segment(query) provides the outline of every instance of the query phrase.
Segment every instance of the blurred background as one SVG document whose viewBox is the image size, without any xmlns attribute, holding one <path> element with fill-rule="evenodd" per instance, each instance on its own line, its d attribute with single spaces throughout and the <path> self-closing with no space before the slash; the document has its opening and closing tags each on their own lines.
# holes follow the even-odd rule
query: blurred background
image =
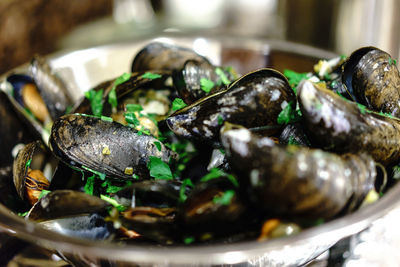
<svg viewBox="0 0 400 267">
<path fill-rule="evenodd" d="M 400 32 L 395 27 L 400 24 L 400 1 L 396 0 L 240 0 L 233 1 L 221 0 L 112 0 L 71 0 L 67 1 L 59 0 L 1 0 L 0 8 L 0 74 L 29 60 L 34 53 L 46 54 L 61 49 L 74 49 L 156 35 L 168 32 L 199 34 L 234 34 L 243 36 L 264 37 L 298 42 L 330 50 L 347 55 L 360 46 L 373 45 L 389 52 L 393 58 L 399 58 L 400 50 Z"/>
<path fill-rule="evenodd" d="M 395 27 L 400 24 L 400 1 L 396 0 L 239 0 L 232 1 L 224 0 L 115 0 L 71 0 L 67 1 L 59 0 L 1 0 L 0 8 L 0 74 L 29 60 L 34 53 L 46 54 L 61 49 L 74 49 L 156 35 L 168 32 L 199 34 L 234 34 L 243 36 L 264 37 L 298 42 L 334 51 L 340 54 L 348 54 L 360 46 L 373 45 L 389 52 L 393 58 L 399 58 L 400 50 L 400 32 Z"/>
</svg>

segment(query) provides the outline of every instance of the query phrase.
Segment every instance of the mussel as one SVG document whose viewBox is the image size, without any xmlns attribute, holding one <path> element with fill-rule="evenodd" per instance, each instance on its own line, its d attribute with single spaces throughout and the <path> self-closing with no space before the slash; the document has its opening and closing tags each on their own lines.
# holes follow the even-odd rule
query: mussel
<svg viewBox="0 0 400 267">
<path fill-rule="evenodd" d="M 73 114 L 63 116 L 54 122 L 51 133 L 49 144 L 56 156 L 69 165 L 84 170 L 94 170 L 103 173 L 110 178 L 126 180 L 132 179 L 132 175 L 137 175 L 141 178 L 146 178 L 149 174 L 147 166 L 150 156 L 161 158 L 165 162 L 169 162 L 170 159 L 176 157 L 174 153 L 153 137 L 145 134 L 139 134 L 137 130 L 112 121 L 107 121 L 97 117 Z M 155 146 L 157 141 L 161 147 Z"/>
<path fill-rule="evenodd" d="M 344 153 L 369 153 L 376 161 L 386 165 L 399 161 L 400 157 L 400 150 L 398 149 L 400 144 L 400 120 L 396 118 L 372 112 L 361 105 L 347 100 L 332 92 L 308 81 L 303 81 L 298 88 L 298 99 L 301 111 L 304 118 L 306 127 L 313 141 L 320 147 L 329 150 Z"/>
<path fill-rule="evenodd" d="M 196 53 L 192 50 L 175 45 L 171 45 L 164 43 L 154 42 L 147 45 L 138 52 L 135 57 L 132 64 L 131 70 L 132 72 L 145 71 L 163 70 L 172 72 L 173 71 L 182 69 L 184 63 L 188 60 L 196 60 L 200 62 L 205 62 L 209 63 L 208 59 Z"/>
<path fill-rule="evenodd" d="M 400 117 L 400 76 L 399 71 L 396 65 L 396 61 L 387 53 L 375 47 L 365 47 L 357 50 L 349 57 L 343 68 L 342 80 L 350 93 L 352 93 L 356 101 L 366 106 L 370 109 L 380 112 L 388 113 L 396 117 Z"/>
<path fill-rule="evenodd" d="M 88 239 L 110 239 L 116 231 L 111 221 L 107 221 L 108 211 L 111 205 L 99 198 L 82 192 L 67 190 L 58 190 L 49 193 L 40 199 L 32 208 L 27 215 L 27 219 L 40 223 L 43 227 L 60 233 L 65 235 Z"/>
<path fill-rule="evenodd" d="M 275 144 L 269 137 L 259 138 L 246 129 L 224 129 L 221 138 L 231 165 L 238 177 L 240 185 L 250 190 L 249 195 L 257 206 L 272 214 L 289 218 L 331 218 L 340 212 L 344 213 L 355 210 L 361 203 L 369 191 L 373 189 L 376 176 L 376 168 L 375 163 L 371 157 L 365 154 L 358 155 L 348 154 L 340 156 L 320 150 L 294 146 L 281 147 Z"/>
<path fill-rule="evenodd" d="M 167 119 L 167 123 L 170 129 L 176 134 L 186 138 L 204 141 L 217 145 L 219 141 L 219 131 L 224 121 L 236 124 L 241 124 L 246 127 L 250 128 L 255 127 L 263 127 L 268 128 L 270 134 L 275 133 L 282 127 L 277 121 L 278 116 L 282 110 L 287 105 L 295 106 L 295 96 L 293 91 L 284 76 L 275 70 L 269 69 L 261 69 L 250 73 L 242 77 L 233 83 L 225 90 L 201 99 L 190 105 L 174 113 Z"/>
</svg>

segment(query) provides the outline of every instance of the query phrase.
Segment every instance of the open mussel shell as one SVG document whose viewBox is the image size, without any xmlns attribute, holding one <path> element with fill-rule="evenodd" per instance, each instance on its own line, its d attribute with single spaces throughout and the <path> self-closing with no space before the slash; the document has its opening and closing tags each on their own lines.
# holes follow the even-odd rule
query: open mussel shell
<svg viewBox="0 0 400 267">
<path fill-rule="evenodd" d="M 322 218 L 329 219 L 341 212 L 351 211 L 358 207 L 369 191 L 374 188 L 376 173 L 375 163 L 370 156 L 364 154 L 359 156 L 348 154 L 341 157 L 337 155 L 316 149 L 312 149 L 296 146 L 290 146 L 284 147 L 277 145 L 268 137 L 260 138 L 245 129 L 234 129 L 223 132 L 221 137 L 230 163 L 239 180 L 240 184 L 250 190 L 249 194 L 256 206 L 273 215 L 289 218 L 306 218 L 313 219 Z"/>
<path fill-rule="evenodd" d="M 188 228 L 188 231 L 196 233 L 213 232 L 229 232 L 238 224 L 242 223 L 241 217 L 246 210 L 246 206 L 239 195 L 236 187 L 224 176 L 204 182 L 198 183 L 190 193 L 180 209 L 180 218 L 184 227 Z"/>
<path fill-rule="evenodd" d="M 193 50 L 173 45 L 158 42 L 154 42 L 147 45 L 138 52 L 133 61 L 131 69 L 132 72 L 143 71 L 163 70 L 167 71 L 180 70 L 183 66 L 186 61 L 190 59 L 209 63 L 208 59 L 194 52 Z"/>
<path fill-rule="evenodd" d="M 105 239 L 110 237 L 115 231 L 112 222 L 106 222 L 105 218 L 108 214 L 107 210 L 110 206 L 108 203 L 97 197 L 81 192 L 69 190 L 58 190 L 49 193 L 41 198 L 32 208 L 29 212 L 26 218 L 37 222 L 46 228 L 66 235 L 89 239 Z"/>
<path fill-rule="evenodd" d="M 91 169 L 103 173 L 108 177 L 118 179 L 127 180 L 132 179 L 132 175 L 137 175 L 141 178 L 145 178 L 149 176 L 147 165 L 150 156 L 161 158 L 164 162 L 168 162 L 171 158 L 177 155 L 159 142 L 161 146 L 160 151 L 155 143 L 159 141 L 151 136 L 144 134 L 139 134 L 138 131 L 130 127 L 118 123 L 103 120 L 97 117 L 73 114 L 63 116 L 54 122 L 51 133 L 49 144 L 54 154 L 67 164 L 76 168 L 86 170 Z"/>
<path fill-rule="evenodd" d="M 179 202 L 179 198 L 181 183 L 177 181 L 163 180 L 157 179 L 159 180 L 150 180 L 140 181 L 133 184 L 117 192 L 114 197 L 118 202 L 124 206 L 131 207 L 143 206 L 160 207 L 176 207 Z"/>
<path fill-rule="evenodd" d="M 400 117 L 400 76 L 399 71 L 396 65 L 396 61 L 387 53 L 375 47 L 365 47 L 357 50 L 349 57 L 343 69 L 342 79 L 347 88 L 354 96 L 356 101 L 375 111 L 387 113 L 397 117 Z"/>
<path fill-rule="evenodd" d="M 400 120 L 396 118 L 372 112 L 361 105 L 344 99 L 338 95 L 309 81 L 304 81 L 298 87 L 298 101 L 304 120 L 304 124 L 307 129 L 313 144 L 324 149 L 341 153 L 366 153 L 372 156 L 374 160 L 386 166 L 400 161 L 400 152 L 398 148 L 400 144 Z"/>
<path fill-rule="evenodd" d="M 53 171 L 56 167 L 57 161 L 45 148 L 41 141 L 37 141 L 25 145 L 18 153 L 14 161 L 13 168 L 13 179 L 15 187 L 21 199 L 25 200 L 32 205 L 37 202 L 42 190 L 47 190 L 50 185 L 50 181 L 52 177 Z M 46 171 L 46 174 L 42 173 Z"/>
<path fill-rule="evenodd" d="M 294 93 L 285 77 L 280 73 L 271 69 L 261 69 L 243 76 L 233 83 L 225 90 L 203 98 L 171 115 L 167 120 L 168 127 L 176 134 L 191 139 L 205 141 L 217 145 L 219 141 L 219 131 L 224 121 L 242 125 L 249 128 L 258 127 L 268 128 L 268 134 L 276 133 L 282 126 L 278 124 L 277 119 L 279 114 L 286 105 L 295 105 L 295 97 Z"/>
<path fill-rule="evenodd" d="M 154 79 L 143 76 L 146 72 L 143 71 L 139 72 L 135 72 L 130 74 L 130 78 L 124 82 L 119 84 L 115 85 L 116 79 L 105 81 L 99 84 L 92 89 L 98 91 L 103 90 L 103 95 L 101 101 L 104 109 L 102 114 L 106 116 L 110 116 L 112 110 L 110 105 L 108 102 L 108 97 L 111 90 L 115 87 L 116 96 L 119 101 L 125 96 L 133 92 L 138 89 L 158 88 L 164 88 L 164 82 L 169 75 L 166 71 L 151 71 L 152 74 L 159 76 L 159 78 Z M 83 97 L 79 104 L 73 109 L 73 113 L 93 114 L 90 101 L 85 97 Z"/>
<path fill-rule="evenodd" d="M 68 90 L 65 84 L 58 76 L 54 74 L 50 66 L 47 62 L 46 59 L 39 56 L 35 56 L 31 62 L 30 68 L 30 72 L 35 82 L 39 89 L 40 94 L 42 97 L 53 120 L 54 120 L 63 115 L 64 115 L 68 107 L 72 105 L 72 101 L 70 96 L 68 94 Z"/>
<path fill-rule="evenodd" d="M 221 83 L 219 86 L 218 83 L 219 77 L 216 72 L 216 67 L 206 61 L 187 60 L 185 63 L 182 70 L 174 72 L 173 77 L 174 84 L 178 92 L 180 98 L 184 100 L 185 103 L 190 105 L 197 100 L 208 95 L 225 89 L 225 86 Z M 212 82 L 214 84 L 208 93 L 202 89 L 202 79 L 206 79 L 208 82 Z M 229 80 L 233 80 L 233 77 L 230 77 L 229 73 L 226 73 Z"/>
</svg>

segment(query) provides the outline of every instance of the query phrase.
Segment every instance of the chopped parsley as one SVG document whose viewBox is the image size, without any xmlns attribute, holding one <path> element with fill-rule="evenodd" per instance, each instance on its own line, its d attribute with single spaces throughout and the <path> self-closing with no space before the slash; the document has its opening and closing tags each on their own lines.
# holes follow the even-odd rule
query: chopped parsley
<svg viewBox="0 0 400 267">
<path fill-rule="evenodd" d="M 22 213 L 18 213 L 18 216 L 24 217 L 29 213 L 29 209 L 28 211 Z"/>
<path fill-rule="evenodd" d="M 100 185 L 104 188 L 106 188 L 106 193 L 110 193 L 112 194 L 116 193 L 125 187 L 131 185 L 132 183 L 132 181 L 128 180 L 123 186 L 119 186 L 115 185 L 109 180 L 106 180 Z"/>
<path fill-rule="evenodd" d="M 209 93 L 211 91 L 215 84 L 214 83 L 214 82 L 206 78 L 201 78 L 200 81 L 201 88 L 204 92 Z"/>
<path fill-rule="evenodd" d="M 98 176 L 101 180 L 105 180 L 106 175 L 105 174 L 98 171 L 92 169 L 83 165 L 81 166 L 82 168 L 83 169 L 92 173 Z"/>
<path fill-rule="evenodd" d="M 125 106 L 127 112 L 139 112 L 143 110 L 143 107 L 141 105 L 137 104 L 127 104 L 126 107 Z"/>
<path fill-rule="evenodd" d="M 86 183 L 84 187 L 84 190 L 86 194 L 93 195 L 94 191 L 94 184 L 96 175 L 94 173 L 92 176 L 88 177 Z"/>
<path fill-rule="evenodd" d="M 158 157 L 150 156 L 149 159 L 147 166 L 150 172 L 150 176 L 156 179 L 160 179 L 169 180 L 173 179 L 172 173 L 168 164 L 164 162 L 159 158 Z"/>
<path fill-rule="evenodd" d="M 183 240 L 184 244 L 188 245 L 189 244 L 193 243 L 195 240 L 195 238 L 191 236 L 187 236 L 189 237 L 185 237 Z"/>
<path fill-rule="evenodd" d="M 33 159 L 29 159 L 25 164 L 25 169 L 28 169 L 30 167 L 32 160 Z"/>
<path fill-rule="evenodd" d="M 389 65 L 397 65 L 397 61 L 396 60 L 391 58 L 390 56 L 388 60 Z"/>
<path fill-rule="evenodd" d="M 89 100 L 91 106 L 91 110 L 93 115 L 99 117 L 102 115 L 103 105 L 102 101 L 103 95 L 103 89 L 96 91 L 92 89 L 84 93 L 85 97 Z"/>
<path fill-rule="evenodd" d="M 239 184 L 234 176 L 223 171 L 217 168 L 212 168 L 208 174 L 204 176 L 200 179 L 200 182 L 206 182 L 210 180 L 222 177 L 226 177 L 235 187 L 239 187 Z"/>
<path fill-rule="evenodd" d="M 179 98 L 175 98 L 172 104 L 172 110 L 175 111 L 179 110 L 187 106 L 187 105 L 183 100 Z"/>
<path fill-rule="evenodd" d="M 127 73 L 123 73 L 122 75 L 116 78 L 113 84 L 113 86 L 111 90 L 108 95 L 108 101 L 111 106 L 115 109 L 116 108 L 118 104 L 117 102 L 116 87 L 121 84 L 124 83 L 130 79 L 131 75 L 132 74 Z"/>
<path fill-rule="evenodd" d="M 154 73 L 148 72 L 145 73 L 140 77 L 144 79 L 148 79 L 152 80 L 157 79 L 162 77 L 162 75 Z"/>
<path fill-rule="evenodd" d="M 280 124 L 286 124 L 298 121 L 300 117 L 300 110 L 295 110 L 297 109 L 293 108 L 293 102 L 291 101 L 285 106 L 279 114 L 277 119 L 277 123 Z"/>
<path fill-rule="evenodd" d="M 218 125 L 222 125 L 224 122 L 224 120 L 222 116 L 220 115 L 219 114 L 217 118 L 218 122 Z"/>
<path fill-rule="evenodd" d="M 221 205 L 229 205 L 231 203 L 233 196 L 234 198 L 235 192 L 234 190 L 228 190 L 224 192 L 223 195 L 219 196 L 215 196 L 213 199 L 213 203 Z"/>
<path fill-rule="evenodd" d="M 298 85 L 302 80 L 306 80 L 308 77 L 308 73 L 300 73 L 287 69 L 284 70 L 284 75 L 288 80 L 290 85 L 296 94 L 296 88 Z"/>
<path fill-rule="evenodd" d="M 38 198 L 38 200 L 39 200 L 46 195 L 52 191 L 46 190 L 42 190 Z"/>
<path fill-rule="evenodd" d="M 358 108 L 359 108 L 359 109 L 361 113 L 361 114 L 365 114 L 366 112 L 366 108 L 367 110 L 366 106 L 363 105 L 359 103 L 356 103 Z"/>
<path fill-rule="evenodd" d="M 159 151 L 163 150 L 162 149 L 161 143 L 158 141 L 157 141 L 153 143 L 155 144 L 155 145 L 158 150 Z"/>
<path fill-rule="evenodd" d="M 133 125 L 135 127 L 140 125 L 140 122 L 136 116 L 135 113 L 131 112 L 128 112 L 124 114 L 125 118 L 125 119 L 127 123 Z"/>
<path fill-rule="evenodd" d="M 225 73 L 221 68 L 217 67 L 215 70 L 216 75 L 217 74 L 224 85 L 228 85 L 230 84 L 230 80 L 227 77 Z"/>
<path fill-rule="evenodd" d="M 113 119 L 110 117 L 105 116 L 101 116 L 101 119 L 102 121 L 113 122 Z"/>
<path fill-rule="evenodd" d="M 121 212 L 127 209 L 123 206 L 124 205 L 119 204 L 116 200 L 112 198 L 101 194 L 100 197 L 103 200 L 109 203 L 113 206 L 119 211 Z"/>
<path fill-rule="evenodd" d="M 187 198 L 186 193 L 186 187 L 188 186 L 192 187 L 194 186 L 192 182 L 189 178 L 185 179 L 184 179 L 180 188 L 179 195 L 179 200 L 181 203 L 186 201 Z"/>
</svg>

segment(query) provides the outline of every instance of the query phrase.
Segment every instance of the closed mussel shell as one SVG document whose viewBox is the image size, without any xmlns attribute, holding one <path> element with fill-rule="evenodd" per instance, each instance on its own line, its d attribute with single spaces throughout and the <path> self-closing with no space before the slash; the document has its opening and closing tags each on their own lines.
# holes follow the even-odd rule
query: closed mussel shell
<svg viewBox="0 0 400 267">
<path fill-rule="evenodd" d="M 296 146 L 289 146 L 285 147 L 275 144 L 269 137 L 259 138 L 246 129 L 236 129 L 223 132 L 221 138 L 230 163 L 236 174 L 242 186 L 250 189 L 250 196 L 257 207 L 273 215 L 289 218 L 307 218 L 311 219 L 324 218 L 331 218 L 341 212 L 354 210 L 361 202 L 369 191 L 374 188 L 374 184 L 376 173 L 375 164 L 371 157 L 364 154 L 359 156 L 353 155 L 340 156 L 317 149 L 312 149 Z"/>
<path fill-rule="evenodd" d="M 49 142 L 52 150 L 56 156 L 69 165 L 84 170 L 91 169 L 103 173 L 108 177 L 122 180 L 131 179 L 134 174 L 142 178 L 148 177 L 149 173 L 147 165 L 150 156 L 161 158 L 163 162 L 168 162 L 171 157 L 177 156 L 162 144 L 160 151 L 154 143 L 159 141 L 151 136 L 144 134 L 139 134 L 138 131 L 132 128 L 115 122 L 103 120 L 97 117 L 72 114 L 60 117 L 53 125 Z"/>
<path fill-rule="evenodd" d="M 285 77 L 280 73 L 271 69 L 261 69 L 250 73 L 242 77 L 233 83 L 225 90 L 203 98 L 171 115 L 167 120 L 168 127 L 176 134 L 191 139 L 204 141 L 215 144 L 219 143 L 219 131 L 224 121 L 242 125 L 248 128 L 264 127 L 268 130 L 268 134 L 273 134 L 280 130 L 282 126 L 277 123 L 278 115 L 287 104 L 295 106 L 295 95 Z"/>
<path fill-rule="evenodd" d="M 202 62 L 209 62 L 206 58 L 196 53 L 192 50 L 178 46 L 158 42 L 154 42 L 147 45 L 138 52 L 133 61 L 131 69 L 132 72 L 142 71 L 163 70 L 167 71 L 180 70 L 183 66 L 186 61 L 190 59 L 196 60 Z"/>
<path fill-rule="evenodd" d="M 357 50 L 351 55 L 344 66 L 343 70 L 342 79 L 347 88 L 354 96 L 356 101 L 375 111 L 387 113 L 397 117 L 400 117 L 400 76 L 399 71 L 396 65 L 396 61 L 387 53 L 375 47 L 365 47 Z"/>
</svg>

